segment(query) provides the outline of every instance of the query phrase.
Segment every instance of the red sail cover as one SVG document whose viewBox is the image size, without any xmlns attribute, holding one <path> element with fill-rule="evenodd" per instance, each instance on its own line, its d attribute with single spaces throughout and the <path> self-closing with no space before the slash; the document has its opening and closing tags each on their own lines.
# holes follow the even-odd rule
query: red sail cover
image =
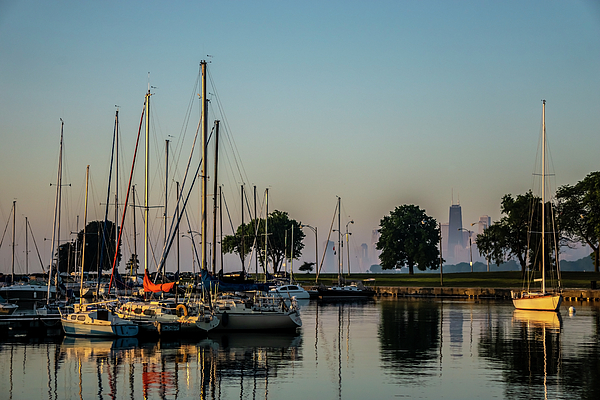
<svg viewBox="0 0 600 400">
<path fill-rule="evenodd" d="M 151 292 L 155 293 L 160 292 L 167 292 L 171 291 L 171 290 L 175 284 L 175 282 L 168 283 L 162 284 L 156 284 L 152 283 L 148 274 L 148 272 L 146 269 L 143 282 L 144 290 L 146 292 Z"/>
</svg>

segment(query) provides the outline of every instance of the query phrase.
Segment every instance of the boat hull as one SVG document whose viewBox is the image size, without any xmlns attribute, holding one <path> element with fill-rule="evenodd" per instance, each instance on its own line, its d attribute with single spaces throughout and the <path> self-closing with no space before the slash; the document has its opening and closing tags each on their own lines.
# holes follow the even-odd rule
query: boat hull
<svg viewBox="0 0 600 400">
<path fill-rule="evenodd" d="M 119 325 L 110 325 L 88 324 L 66 321 L 62 320 L 63 329 L 66 335 L 72 336 L 93 337 L 132 337 L 138 335 L 138 328 L 135 324 Z"/>
<path fill-rule="evenodd" d="M 525 310 L 550 311 L 554 311 L 558 310 L 562 302 L 562 296 L 558 294 L 543 293 L 524 293 L 519 297 L 513 299 L 513 303 L 516 309 Z"/>
</svg>

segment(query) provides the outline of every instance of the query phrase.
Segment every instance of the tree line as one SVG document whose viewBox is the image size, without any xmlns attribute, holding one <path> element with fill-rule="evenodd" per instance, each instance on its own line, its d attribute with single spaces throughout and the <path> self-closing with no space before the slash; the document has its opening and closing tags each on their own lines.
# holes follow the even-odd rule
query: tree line
<svg viewBox="0 0 600 400">
<path fill-rule="evenodd" d="M 524 275 L 527 268 L 538 271 L 543 257 L 548 265 L 556 262 L 557 253 L 561 248 L 572 247 L 578 243 L 586 244 L 591 248 L 595 271 L 599 273 L 600 211 L 600 172 L 593 172 L 575 185 L 564 185 L 557 190 L 556 198 L 543 204 L 541 198 L 530 192 L 515 196 L 508 194 L 501 199 L 501 219 L 495 222 L 482 233 L 477 235 L 475 242 L 481 256 L 498 265 L 513 259 L 517 260 Z M 422 271 L 429 269 L 436 270 L 440 264 L 439 245 L 441 235 L 440 226 L 433 218 L 426 215 L 425 211 L 414 205 L 404 205 L 398 207 L 380 221 L 380 237 L 376 247 L 381 253 L 380 258 L 382 270 L 408 266 L 410 275 L 414 273 L 415 266 Z M 546 244 L 542 255 L 541 240 L 532 240 L 532 235 L 539 235 L 544 223 Z M 544 206 L 546 219 L 542 222 L 542 210 Z M 555 248 L 550 243 L 559 243 Z"/>
</svg>

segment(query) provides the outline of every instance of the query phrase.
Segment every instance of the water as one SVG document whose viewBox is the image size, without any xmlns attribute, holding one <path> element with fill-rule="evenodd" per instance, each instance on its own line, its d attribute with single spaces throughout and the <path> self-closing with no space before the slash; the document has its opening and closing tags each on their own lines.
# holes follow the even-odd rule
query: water
<svg viewBox="0 0 600 400">
<path fill-rule="evenodd" d="M 493 399 L 600 399 L 600 306 L 596 303 L 568 303 L 562 307 L 562 314 L 515 312 L 511 302 L 419 299 L 376 300 L 366 303 L 321 303 L 312 301 L 302 309 L 303 327 L 297 334 L 228 334 L 184 342 L 174 341 L 144 342 L 132 338 L 113 341 L 64 338 L 49 340 L 6 339 L 0 343 L 0 399 L 286 399 L 461 399 L 470 398 Z M 574 316 L 568 315 L 567 308 L 572 304 L 578 309 Z"/>
</svg>

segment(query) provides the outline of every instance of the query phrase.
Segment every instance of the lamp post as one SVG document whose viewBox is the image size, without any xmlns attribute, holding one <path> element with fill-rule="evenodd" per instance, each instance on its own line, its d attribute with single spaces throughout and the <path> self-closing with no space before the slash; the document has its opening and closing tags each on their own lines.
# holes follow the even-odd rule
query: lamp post
<svg viewBox="0 0 600 400">
<path fill-rule="evenodd" d="M 351 220 L 346 224 L 346 230 L 345 235 L 346 233 L 347 254 L 348 266 L 348 271 L 347 276 L 349 276 L 350 272 L 350 266 L 349 247 L 349 235 L 351 235 L 348 230 L 348 226 L 350 223 L 354 224 L 354 222 L 355 221 Z"/>
<path fill-rule="evenodd" d="M 193 271 L 194 275 L 196 274 L 196 270 L 195 266 L 196 264 L 196 260 L 198 257 L 196 246 L 194 239 L 194 235 L 202 236 L 200 232 L 190 230 L 186 232 L 190 235 L 182 234 L 181 233 L 181 237 L 186 237 L 190 239 L 192 243 L 192 255 Z"/>
<path fill-rule="evenodd" d="M 469 244 L 470 256 L 470 260 L 471 274 L 473 271 L 472 252 L 472 245 L 471 234 L 474 232 L 465 228 L 460 228 L 458 229 L 459 231 L 462 230 L 467 231 L 469 234 Z"/>
<path fill-rule="evenodd" d="M 303 228 L 308 228 L 312 230 L 315 234 L 315 267 L 317 271 L 317 277 L 318 275 L 318 269 L 319 271 L 318 262 L 318 245 L 317 232 L 317 228 L 306 224 L 301 224 L 300 227 Z"/>
</svg>

